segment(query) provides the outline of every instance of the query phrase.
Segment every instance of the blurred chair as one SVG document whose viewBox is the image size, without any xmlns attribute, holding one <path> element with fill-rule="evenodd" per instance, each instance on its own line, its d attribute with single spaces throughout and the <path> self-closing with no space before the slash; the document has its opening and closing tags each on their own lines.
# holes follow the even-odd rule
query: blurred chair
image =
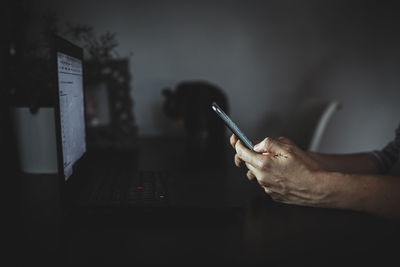
<svg viewBox="0 0 400 267">
<path fill-rule="evenodd" d="M 287 122 L 287 124 L 283 131 L 283 136 L 290 138 L 302 149 L 312 151 L 317 151 L 328 123 L 335 112 L 340 109 L 341 105 L 338 101 L 330 101 L 318 99 L 308 99 L 298 106 L 293 112 Z"/>
</svg>

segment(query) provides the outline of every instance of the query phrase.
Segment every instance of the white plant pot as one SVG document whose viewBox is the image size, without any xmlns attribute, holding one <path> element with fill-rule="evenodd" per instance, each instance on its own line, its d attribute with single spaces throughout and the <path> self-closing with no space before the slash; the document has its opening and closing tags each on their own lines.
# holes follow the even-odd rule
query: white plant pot
<svg viewBox="0 0 400 267">
<path fill-rule="evenodd" d="M 92 115 L 94 115 L 89 122 L 89 126 L 94 126 L 92 127 L 109 125 L 110 123 L 110 112 L 108 92 L 108 88 L 106 84 L 104 83 L 100 83 L 88 89 L 91 93 L 91 97 L 92 97 L 91 101 L 93 101 L 94 109 L 95 114 Z"/>
<path fill-rule="evenodd" d="M 24 107 L 19 108 L 13 108 L 12 113 L 17 142 L 20 165 L 22 172 L 36 174 L 54 174 L 58 172 L 57 152 L 54 108 L 40 108 L 38 112 L 33 115 L 28 108 Z"/>
</svg>

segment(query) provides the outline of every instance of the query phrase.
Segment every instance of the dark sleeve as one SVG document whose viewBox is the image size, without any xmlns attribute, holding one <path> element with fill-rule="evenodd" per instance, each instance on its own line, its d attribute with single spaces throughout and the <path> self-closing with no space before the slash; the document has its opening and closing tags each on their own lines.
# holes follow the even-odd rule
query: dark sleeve
<svg viewBox="0 0 400 267">
<path fill-rule="evenodd" d="M 388 173 L 396 162 L 399 160 L 400 148 L 400 125 L 399 125 L 396 131 L 396 135 L 394 140 L 385 146 L 382 150 L 378 150 L 370 152 L 367 154 L 373 159 L 377 166 L 378 170 L 382 173 Z"/>
</svg>

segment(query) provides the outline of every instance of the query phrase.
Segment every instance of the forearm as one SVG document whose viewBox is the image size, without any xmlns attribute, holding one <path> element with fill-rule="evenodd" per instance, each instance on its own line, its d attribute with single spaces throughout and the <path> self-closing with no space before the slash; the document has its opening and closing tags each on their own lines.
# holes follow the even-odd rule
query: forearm
<svg viewBox="0 0 400 267">
<path fill-rule="evenodd" d="M 378 175 L 346 174 L 335 172 L 323 172 L 319 174 L 320 179 L 324 182 L 324 189 L 328 192 L 326 199 L 325 206 L 330 207 L 362 211 L 398 220 L 400 220 L 400 210 L 399 206 L 400 200 L 400 177 L 384 176 Z"/>
<path fill-rule="evenodd" d="M 324 154 L 311 152 L 307 152 L 309 156 L 318 162 L 325 170 L 333 172 L 352 173 L 378 173 L 377 167 L 374 162 L 367 153 L 349 154 Z"/>
</svg>

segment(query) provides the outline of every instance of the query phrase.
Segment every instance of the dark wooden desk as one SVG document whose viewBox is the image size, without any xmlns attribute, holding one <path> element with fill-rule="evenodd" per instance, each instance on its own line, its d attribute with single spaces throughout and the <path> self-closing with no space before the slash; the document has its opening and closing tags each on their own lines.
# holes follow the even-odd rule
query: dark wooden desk
<svg viewBox="0 0 400 267">
<path fill-rule="evenodd" d="M 274 202 L 264 194 L 257 184 L 248 182 L 245 176 L 245 170 L 236 169 L 233 164 L 233 150 L 229 149 L 222 160 L 213 161 L 206 165 L 194 164 L 196 160 L 206 164 L 206 160 L 203 156 L 190 157 L 186 154 L 180 140 L 172 139 L 146 138 L 141 140 L 136 164 L 140 169 L 187 170 L 207 172 L 222 171 L 225 185 L 232 196 L 243 203 L 243 214 L 238 218 L 231 220 L 210 214 L 208 217 L 196 224 L 184 215 L 175 219 L 175 223 L 164 224 L 162 217 L 153 223 L 138 224 L 127 222 L 115 221 L 111 224 L 94 224 L 80 223 L 79 218 L 68 218 L 60 208 L 56 179 L 50 176 L 25 176 L 21 179 L 20 212 L 14 225 L 15 259 L 28 262 L 43 261 L 56 263 L 87 264 L 106 263 L 110 264 L 127 263 L 189 263 L 193 264 L 224 263 L 275 263 L 292 265 L 313 264 L 324 265 L 350 263 L 369 263 L 373 258 L 384 262 L 397 253 L 399 240 L 398 224 L 366 214 L 348 211 L 320 209 L 285 205 Z"/>
</svg>

